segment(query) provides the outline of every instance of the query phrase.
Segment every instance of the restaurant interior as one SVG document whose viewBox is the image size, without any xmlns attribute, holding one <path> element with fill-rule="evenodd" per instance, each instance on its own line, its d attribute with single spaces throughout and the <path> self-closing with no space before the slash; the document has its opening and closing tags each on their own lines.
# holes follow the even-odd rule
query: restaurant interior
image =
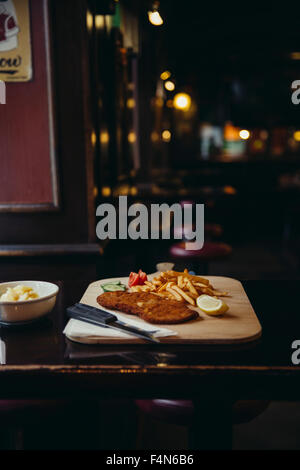
<svg viewBox="0 0 300 470">
<path fill-rule="evenodd" d="M 70 305 L 83 294 L 82 286 L 100 279 L 122 277 L 141 270 L 148 274 L 156 272 L 158 263 L 171 262 L 177 271 L 188 270 L 198 274 L 264 282 L 275 282 L 279 292 L 283 285 L 296 286 L 300 276 L 300 108 L 297 104 L 294 81 L 300 78 L 300 40 L 299 17 L 287 8 L 222 3 L 170 0 L 1 0 L 0 5 L 0 77 L 6 85 L 6 104 L 0 104 L 0 282 L 30 279 L 67 283 L 59 305 Z M 111 403 L 109 395 L 89 401 L 79 396 L 71 399 L 63 394 L 55 400 L 24 393 L 23 400 L 3 393 L 0 398 L 0 449 L 123 449 L 183 449 L 191 446 L 189 422 L 192 406 L 188 399 L 172 400 L 121 396 Z M 96 212 L 98 205 L 109 203 L 117 208 L 120 196 L 127 196 L 127 204 L 144 204 L 148 209 L 153 204 L 204 204 L 204 246 L 187 252 L 182 241 L 172 237 L 168 239 L 99 239 L 96 229 L 99 218 Z M 298 401 L 278 401 L 267 399 L 236 402 L 234 412 L 232 449 L 300 449 L 300 407 Z M 56 365 L 57 357 L 53 355 L 55 337 L 44 328 L 41 336 L 37 322 L 32 330 L 0 328 L 0 350 L 6 344 L 6 360 L 0 355 L 0 390 L 5 379 L 5 367 L 16 364 L 21 367 L 33 356 L 36 364 Z M 7 28 L 4 9 L 15 8 L 16 19 L 10 11 L 10 21 L 20 23 L 18 52 L 4 48 Z M 93 347 L 86 362 L 91 365 L 97 353 Z M 117 358 L 104 359 L 102 364 L 118 364 Z M 74 352 L 72 365 L 85 359 Z M 36 355 L 34 341 L 29 345 L 28 338 L 38 338 Z M 66 345 L 62 339 L 59 354 L 64 355 Z M 17 57 L 22 58 L 22 71 L 18 70 Z M 63 329 L 63 318 L 58 325 Z"/>
</svg>

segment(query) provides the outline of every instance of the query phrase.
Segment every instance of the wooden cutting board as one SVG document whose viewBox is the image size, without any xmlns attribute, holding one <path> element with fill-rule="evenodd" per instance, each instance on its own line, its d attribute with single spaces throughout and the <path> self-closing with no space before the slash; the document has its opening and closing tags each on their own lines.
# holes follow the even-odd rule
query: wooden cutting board
<svg viewBox="0 0 300 470">
<path fill-rule="evenodd" d="M 195 343 L 204 344 L 234 344 L 252 341 L 260 337 L 262 331 L 261 326 L 241 283 L 237 280 L 227 277 L 205 276 L 217 290 L 230 293 L 230 297 L 224 298 L 229 307 L 228 311 L 225 315 L 218 317 L 208 316 L 198 308 L 200 319 L 190 321 L 182 324 L 158 325 L 177 332 L 178 336 L 165 337 L 160 339 L 161 343 L 184 344 L 191 344 Z M 112 278 L 96 281 L 89 285 L 80 302 L 93 306 L 98 307 L 96 299 L 102 292 L 101 284 L 118 280 L 127 285 L 129 278 Z M 91 343 L 112 344 L 134 344 L 143 343 L 143 341 L 135 338 L 122 339 L 100 337 L 96 339 L 92 339 Z M 132 319 L 132 315 L 123 315 Z M 140 323 L 144 323 L 142 319 Z"/>
</svg>

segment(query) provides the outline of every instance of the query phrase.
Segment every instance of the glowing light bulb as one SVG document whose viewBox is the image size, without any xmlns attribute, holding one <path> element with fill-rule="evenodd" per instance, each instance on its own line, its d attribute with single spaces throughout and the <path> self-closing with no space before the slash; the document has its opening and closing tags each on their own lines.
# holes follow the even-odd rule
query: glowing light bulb
<svg viewBox="0 0 300 470">
<path fill-rule="evenodd" d="M 96 131 L 92 131 L 91 136 L 91 142 L 93 146 L 95 146 L 97 141 L 97 136 L 95 132 Z"/>
<path fill-rule="evenodd" d="M 88 10 L 86 15 L 86 19 L 87 27 L 88 31 L 92 31 L 94 23 L 94 18 L 92 13 Z"/>
<path fill-rule="evenodd" d="M 167 80 L 169 77 L 170 79 L 171 73 L 170 71 L 165 71 L 161 73 L 160 78 L 163 80 Z"/>
<path fill-rule="evenodd" d="M 249 131 L 244 129 L 245 130 L 241 130 L 239 133 L 240 138 L 244 140 L 245 140 L 249 139 L 250 135 L 250 132 Z"/>
<path fill-rule="evenodd" d="M 95 18 L 95 25 L 97 29 L 103 29 L 105 25 L 105 17 L 102 15 L 96 15 Z"/>
<path fill-rule="evenodd" d="M 186 93 L 179 93 L 175 95 L 174 100 L 174 107 L 179 110 L 186 111 L 188 111 L 191 105 L 191 96 Z"/>
<path fill-rule="evenodd" d="M 135 143 L 136 141 L 136 135 L 132 130 L 130 133 L 129 131 L 128 138 L 128 142 L 131 143 Z"/>
<path fill-rule="evenodd" d="M 165 82 L 164 87 L 165 85 L 166 90 L 171 91 L 172 91 L 175 89 L 175 85 L 174 82 L 173 82 L 169 80 Z"/>
<path fill-rule="evenodd" d="M 170 142 L 171 138 L 171 132 L 168 130 L 164 130 L 162 133 L 162 138 L 164 142 Z"/>
<path fill-rule="evenodd" d="M 135 106 L 135 100 L 132 98 L 128 98 L 127 101 L 127 106 L 129 109 L 133 109 Z"/>
<path fill-rule="evenodd" d="M 100 134 L 100 143 L 103 144 L 108 144 L 110 139 L 109 133 L 106 131 L 102 131 Z"/>
<path fill-rule="evenodd" d="M 159 12 L 160 11 L 155 10 L 153 11 L 148 11 L 148 18 L 150 23 L 155 26 L 159 26 L 163 24 L 163 20 Z"/>
<path fill-rule="evenodd" d="M 105 187 L 102 187 L 102 192 L 101 190 L 102 196 L 107 197 L 111 196 L 111 188 L 107 186 L 103 186 Z"/>
</svg>

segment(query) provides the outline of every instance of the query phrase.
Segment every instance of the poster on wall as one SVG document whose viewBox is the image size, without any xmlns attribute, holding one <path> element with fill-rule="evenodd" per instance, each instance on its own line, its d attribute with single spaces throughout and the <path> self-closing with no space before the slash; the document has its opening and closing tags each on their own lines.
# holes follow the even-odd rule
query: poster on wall
<svg viewBox="0 0 300 470">
<path fill-rule="evenodd" d="M 7 82 L 26 82 L 31 80 L 32 76 L 32 62 L 31 49 L 30 26 L 29 0 L 0 0 L 0 80 Z"/>
</svg>

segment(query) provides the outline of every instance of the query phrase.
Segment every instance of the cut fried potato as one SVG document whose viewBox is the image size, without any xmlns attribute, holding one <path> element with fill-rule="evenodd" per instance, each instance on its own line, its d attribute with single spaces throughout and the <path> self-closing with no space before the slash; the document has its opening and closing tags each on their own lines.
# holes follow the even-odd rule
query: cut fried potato
<svg viewBox="0 0 300 470">
<path fill-rule="evenodd" d="M 145 285 L 149 287 L 150 291 L 155 290 L 155 286 L 149 281 L 145 281 Z"/>
<path fill-rule="evenodd" d="M 210 284 L 208 280 L 199 276 L 189 274 L 187 270 L 184 271 L 184 276 L 191 280 L 195 281 L 196 282 L 201 282 L 206 285 L 209 286 Z M 169 273 L 170 277 L 175 275 L 177 277 L 180 275 L 182 275 L 182 273 L 174 271 L 166 271 Z"/>
<path fill-rule="evenodd" d="M 223 292 L 213 291 L 214 295 L 214 296 L 219 297 L 227 297 L 231 295 L 227 292 Z"/>
<path fill-rule="evenodd" d="M 161 292 L 165 290 L 167 286 L 168 283 L 166 282 L 162 284 L 159 288 L 157 292 Z"/>
<path fill-rule="evenodd" d="M 174 285 L 172 288 L 182 296 L 186 301 L 192 305 L 195 305 L 195 303 L 194 299 L 180 288 L 178 286 Z"/>
<path fill-rule="evenodd" d="M 176 290 L 170 287 L 167 287 L 166 290 L 176 299 L 174 300 L 181 301 L 183 300 L 183 297 L 177 292 L 176 291 Z"/>
<path fill-rule="evenodd" d="M 214 289 L 208 280 L 199 276 L 189 274 L 187 268 L 183 272 L 179 272 L 171 270 L 159 273 L 152 281 L 145 281 L 145 285 L 134 286 L 131 288 L 131 292 L 149 292 L 164 298 L 175 300 L 188 303 L 194 306 L 198 297 L 202 295 L 207 295 L 218 298 L 224 296 L 228 296 L 228 292 L 220 292 Z"/>
<path fill-rule="evenodd" d="M 189 290 L 191 294 L 199 295 L 198 294 L 198 292 L 197 291 L 190 280 L 188 278 L 186 283 Z"/>
<path fill-rule="evenodd" d="M 177 283 L 180 288 L 183 288 L 183 276 L 179 275 L 177 279 Z"/>
</svg>

